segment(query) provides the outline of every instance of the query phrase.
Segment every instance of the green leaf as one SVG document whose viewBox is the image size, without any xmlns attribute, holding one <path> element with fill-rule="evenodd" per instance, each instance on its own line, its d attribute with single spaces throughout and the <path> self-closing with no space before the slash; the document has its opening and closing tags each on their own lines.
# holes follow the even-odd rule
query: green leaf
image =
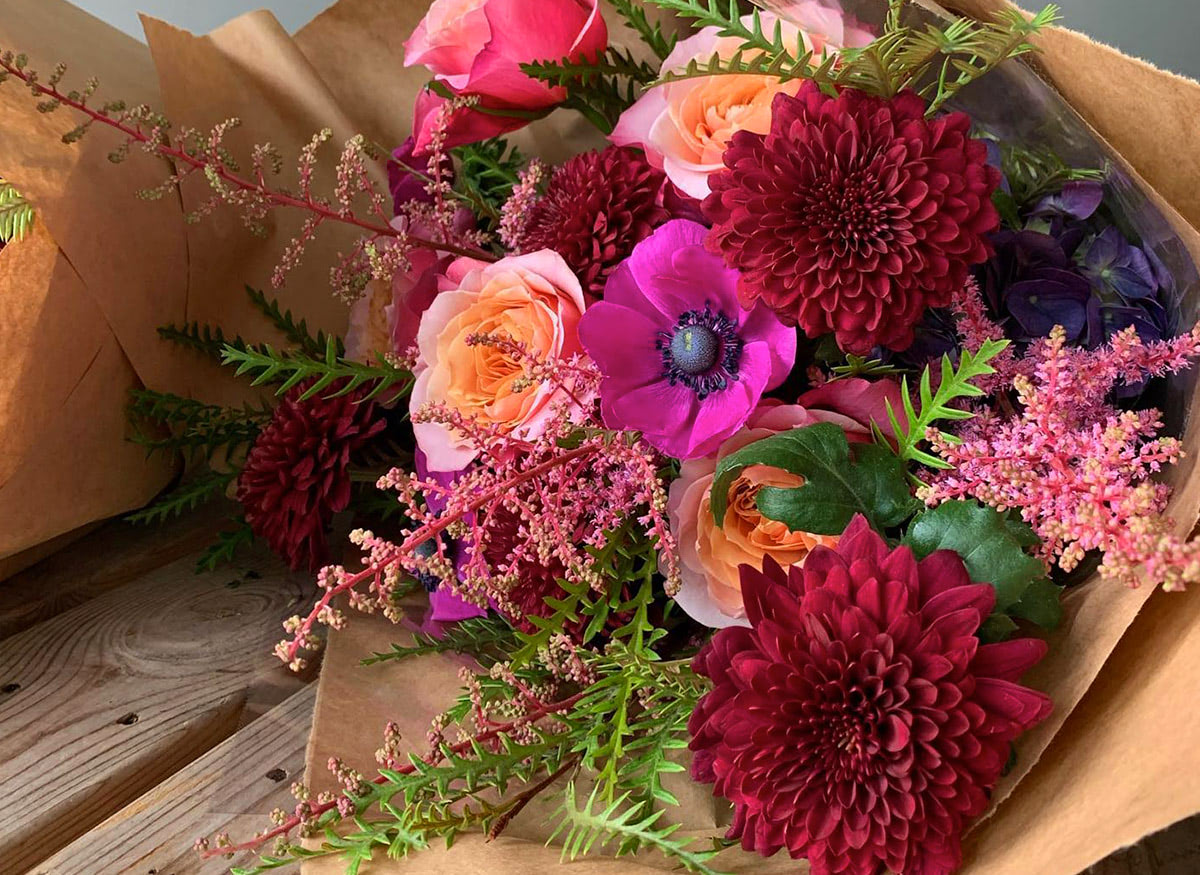
<svg viewBox="0 0 1200 875">
<path fill-rule="evenodd" d="M 992 508 L 973 501 L 948 501 L 917 516 L 903 542 L 911 548 L 919 560 L 939 550 L 952 550 L 961 556 L 973 581 L 990 583 L 997 592 L 996 611 L 1008 614 L 1020 602 L 1035 580 L 1043 578 L 1046 570 L 1043 562 L 1025 552 L 1033 532 L 1022 523 L 1017 523 Z"/>
<path fill-rule="evenodd" d="M 993 613 L 984 622 L 977 633 L 981 642 L 985 644 L 999 643 L 1008 640 L 1018 629 L 1017 623 L 1009 617 L 1003 614 Z"/>
<path fill-rule="evenodd" d="M 1009 345 L 1008 341 L 987 340 L 975 354 L 966 349 L 961 350 L 959 363 L 956 369 L 948 355 L 941 360 L 941 376 L 936 393 L 932 389 L 931 366 L 926 366 L 919 381 L 917 399 L 915 403 L 906 377 L 901 385 L 903 424 L 890 401 L 885 401 L 889 422 L 896 437 L 896 454 L 902 460 L 940 469 L 948 468 L 947 463 L 920 448 L 933 424 L 940 421 L 960 421 L 974 417 L 970 412 L 951 406 L 962 399 L 980 397 L 985 393 L 974 384 L 978 378 L 996 373 L 989 363 Z M 876 425 L 877 443 L 891 446 L 891 441 L 883 436 Z M 953 441 L 954 437 L 943 432 L 943 438 Z"/>
<path fill-rule="evenodd" d="M 226 472 L 208 471 L 197 476 L 168 493 L 149 506 L 127 516 L 125 521 L 136 524 L 163 523 L 173 517 L 179 517 L 186 511 L 190 511 L 216 497 L 224 494 L 228 486 L 237 477 L 237 472 Z"/>
<path fill-rule="evenodd" d="M 1051 580 L 1044 578 L 1035 581 L 1025 590 L 1020 599 L 1008 612 L 1013 616 L 1027 620 L 1045 629 L 1056 629 L 1062 621 L 1063 611 L 1061 600 L 1065 587 L 1054 584 Z"/>
<path fill-rule="evenodd" d="M 323 359 L 297 351 L 293 352 L 276 351 L 270 345 L 242 348 L 227 344 L 223 353 L 223 364 L 236 366 L 236 376 L 250 375 L 254 386 L 272 383 L 280 383 L 275 395 L 283 395 L 302 382 L 311 381 L 300 398 L 304 400 L 325 392 L 335 383 L 339 384 L 329 397 L 343 396 L 364 387 L 368 389 L 362 400 L 374 399 L 387 393 L 383 403 L 391 403 L 408 394 L 412 387 L 412 375 L 406 370 L 397 367 L 379 354 L 375 365 L 367 365 L 345 359 L 339 351 L 339 340 L 329 335 Z"/>
<path fill-rule="evenodd" d="M 224 564 L 231 562 L 238 551 L 252 543 L 254 539 L 254 534 L 249 524 L 243 520 L 238 520 L 235 529 L 220 532 L 216 543 L 207 548 L 197 560 L 196 573 L 211 571 Z"/>
<path fill-rule="evenodd" d="M 34 212 L 32 207 L 7 180 L 0 178 L 0 245 L 18 240 L 25 236 L 33 225 Z"/>
<path fill-rule="evenodd" d="M 910 517 L 918 505 L 910 493 L 902 463 L 886 448 L 868 443 L 855 446 L 853 454 L 842 428 L 830 423 L 822 423 L 764 438 L 721 460 L 714 477 L 711 506 L 715 521 L 723 523 L 727 509 L 729 490 L 737 476 L 751 465 L 767 465 L 804 477 L 804 485 L 796 489 L 762 488 L 758 494 L 758 507 L 767 517 L 782 521 L 793 530 L 828 535 L 840 534 L 856 513 L 862 513 L 877 531 L 900 524 Z"/>
<path fill-rule="evenodd" d="M 323 331 L 318 331 L 315 337 L 310 333 L 305 319 L 296 322 L 290 310 L 282 311 L 277 300 L 268 297 L 262 291 L 246 285 L 245 290 L 253 305 L 292 343 L 301 351 L 309 355 L 321 356 L 327 347 L 329 340 Z M 334 339 L 340 355 L 344 355 L 344 346 L 339 338 Z"/>
</svg>

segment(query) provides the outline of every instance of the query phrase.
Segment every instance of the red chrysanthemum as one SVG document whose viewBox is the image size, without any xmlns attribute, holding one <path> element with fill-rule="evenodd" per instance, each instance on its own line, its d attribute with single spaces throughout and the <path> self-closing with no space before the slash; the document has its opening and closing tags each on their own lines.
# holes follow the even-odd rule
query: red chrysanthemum
<svg viewBox="0 0 1200 875">
<path fill-rule="evenodd" d="M 834 99 L 807 81 L 795 97 L 780 93 L 773 101 L 770 133 L 737 132 L 724 155 L 725 170 L 710 177 L 712 193 L 704 202 L 704 212 L 714 226 L 707 245 L 744 273 L 739 290 L 745 307 L 761 299 L 812 337 L 832 331 L 843 350 L 864 355 L 877 345 L 896 350 L 906 349 L 926 308 L 946 306 L 966 281 L 969 266 L 986 261 L 991 251 L 985 235 L 999 226 L 999 216 L 991 200 L 1001 174 L 986 163 L 987 146 L 969 136 L 970 120 L 960 112 L 927 121 L 925 101 L 910 91 L 885 101 L 848 88 Z"/>
<path fill-rule="evenodd" d="M 386 426 L 373 403 L 361 400 L 361 391 L 337 397 L 323 397 L 322 393 L 307 400 L 299 400 L 306 387 L 301 384 L 285 396 L 249 452 L 238 480 L 237 495 L 254 534 L 260 537 L 295 570 L 320 568 L 328 559 L 326 530 L 334 514 L 348 507 L 351 492 L 350 457 Z M 336 384 L 326 392 L 337 392 Z"/>
<path fill-rule="evenodd" d="M 858 516 L 834 549 L 816 548 L 803 565 L 786 573 L 768 557 L 763 573 L 743 565 L 742 590 L 751 627 L 720 631 L 695 659 L 695 671 L 714 680 L 714 689 L 702 698 L 690 722 L 695 777 L 735 804 L 730 837 L 740 837 L 743 847 L 768 856 L 785 847 L 794 858 L 808 857 L 813 875 L 879 875 L 887 869 L 900 875 L 949 875 L 961 862 L 960 836 L 966 822 L 982 812 L 1008 758 L 1013 738 L 1049 715 L 1050 699 L 1018 684 L 1020 676 L 1044 655 L 1045 643 L 1029 638 L 982 646 L 974 635 L 995 606 L 992 586 L 972 583 L 958 554 L 942 550 L 917 563 L 909 548 L 892 549 Z"/>
<path fill-rule="evenodd" d="M 602 295 L 608 275 L 629 256 L 634 247 L 672 215 L 663 204 L 667 182 L 663 172 L 652 167 L 641 152 L 626 147 L 610 147 L 600 152 L 589 152 L 572 157 L 553 172 L 544 195 L 533 206 L 516 247 L 525 252 L 549 248 L 559 253 L 579 277 L 585 292 L 594 297 Z"/>
</svg>

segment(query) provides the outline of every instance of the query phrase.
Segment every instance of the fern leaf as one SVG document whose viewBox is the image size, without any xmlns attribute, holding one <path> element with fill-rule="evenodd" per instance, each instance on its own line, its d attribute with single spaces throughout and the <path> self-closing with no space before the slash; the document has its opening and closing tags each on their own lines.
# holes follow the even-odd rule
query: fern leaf
<svg viewBox="0 0 1200 875">
<path fill-rule="evenodd" d="M 175 489 L 151 505 L 125 517 L 127 522 L 138 524 L 164 523 L 171 518 L 180 516 L 186 511 L 191 511 L 203 504 L 225 493 L 228 486 L 237 477 L 236 472 L 224 472 L 208 471 Z"/>
<path fill-rule="evenodd" d="M 931 370 L 929 366 L 924 369 L 918 384 L 917 404 L 914 401 L 907 377 L 901 382 L 901 404 L 904 417 L 903 423 L 889 400 L 885 402 L 887 415 L 897 442 L 896 454 L 903 460 L 941 469 L 949 467 L 945 462 L 919 449 L 929 430 L 937 421 L 959 421 L 971 418 L 973 413 L 952 406 L 956 401 L 983 396 L 983 392 L 972 381 L 995 372 L 989 363 L 1008 346 L 1008 341 L 988 340 L 975 354 L 966 349 L 962 351 L 958 368 L 954 367 L 948 356 L 944 356 L 941 363 L 941 377 L 936 393 L 932 388 Z M 953 440 L 953 436 L 942 433 L 943 437 Z"/>
<path fill-rule="evenodd" d="M 277 300 L 268 298 L 266 294 L 247 285 L 244 290 L 256 308 L 265 315 L 282 334 L 301 351 L 313 355 L 322 356 L 330 339 L 320 330 L 314 337 L 309 330 L 305 320 L 301 319 L 297 324 L 290 310 L 282 311 Z M 340 338 L 334 338 L 340 355 L 344 355 L 344 346 Z"/>
<path fill-rule="evenodd" d="M 254 540 L 254 534 L 248 523 L 241 519 L 235 528 L 218 533 L 217 542 L 205 550 L 197 560 L 196 573 L 211 572 L 222 565 L 230 563 L 239 550 L 251 544 Z"/>
<path fill-rule="evenodd" d="M 412 388 L 412 375 L 406 370 L 396 367 L 380 354 L 375 365 L 366 365 L 342 358 L 336 337 L 327 337 L 323 359 L 299 352 L 276 351 L 269 345 L 242 348 L 232 345 L 226 345 L 223 355 L 223 364 L 235 366 L 237 376 L 250 375 L 254 386 L 278 383 L 276 395 L 283 395 L 301 383 L 310 383 L 301 396 L 301 400 L 313 397 L 337 386 L 328 397 L 337 397 L 370 387 L 362 400 L 374 399 L 388 393 L 386 403 L 391 403 L 406 395 Z"/>
<path fill-rule="evenodd" d="M 628 26 L 635 30 L 647 46 L 661 59 L 666 59 L 674 48 L 677 40 L 674 35 L 668 36 L 663 33 L 660 24 L 651 24 L 648 19 L 645 10 L 633 0 L 612 0 L 612 5 Z"/>
</svg>

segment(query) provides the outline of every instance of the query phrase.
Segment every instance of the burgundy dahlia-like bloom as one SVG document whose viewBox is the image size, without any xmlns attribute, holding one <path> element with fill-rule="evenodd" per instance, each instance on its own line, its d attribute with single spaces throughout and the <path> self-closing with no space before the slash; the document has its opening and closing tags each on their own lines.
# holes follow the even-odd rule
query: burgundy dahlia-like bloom
<svg viewBox="0 0 1200 875">
<path fill-rule="evenodd" d="M 386 426 L 373 402 L 361 401 L 361 392 L 330 398 L 320 394 L 302 402 L 305 384 L 294 388 L 278 405 L 269 424 L 263 429 L 250 451 L 238 480 L 237 495 L 254 534 L 260 537 L 295 570 L 320 568 L 328 558 L 326 530 L 334 514 L 348 507 L 351 492 L 350 457 Z M 326 391 L 338 391 L 336 383 Z"/>
<path fill-rule="evenodd" d="M 635 246 L 672 215 L 664 205 L 666 178 L 663 172 L 652 167 L 640 151 L 622 147 L 610 147 L 600 152 L 593 151 L 575 156 L 557 168 L 551 176 L 545 193 L 534 205 L 517 245 L 523 253 L 550 248 L 561 255 L 580 279 L 585 291 L 594 298 L 602 295 L 607 277 L 632 251 Z"/>
<path fill-rule="evenodd" d="M 925 101 L 910 91 L 886 101 L 848 88 L 834 99 L 807 81 L 795 97 L 780 93 L 773 101 L 771 129 L 765 136 L 744 130 L 734 135 L 724 156 L 725 170 L 712 176 L 704 211 L 714 226 L 707 245 L 744 274 L 738 291 L 745 307 L 761 299 L 812 337 L 833 331 L 841 348 L 863 355 L 878 345 L 901 351 L 913 343 L 913 330 L 927 308 L 947 305 L 966 280 L 969 266 L 986 260 L 991 252 L 985 235 L 999 226 L 999 214 L 990 200 L 1001 174 L 987 163 L 987 146 L 969 136 L 970 119 L 960 112 L 927 121 Z"/>
<path fill-rule="evenodd" d="M 734 803 L 736 813 L 729 835 L 765 857 L 785 847 L 793 858 L 808 857 L 813 875 L 880 875 L 885 869 L 903 875 L 950 875 L 961 863 L 960 837 L 965 823 L 982 812 L 1007 760 L 1012 739 L 1047 716 L 1052 705 L 1045 695 L 1018 685 L 1019 677 L 1045 654 L 1045 643 L 1030 638 L 983 646 L 974 635 L 995 606 L 992 586 L 972 583 L 958 554 L 941 550 L 918 563 L 908 548 L 890 549 L 860 515 L 851 523 L 835 549 L 814 548 L 803 565 L 785 572 L 768 557 L 763 572 L 742 566 L 742 590 L 751 627 L 721 630 L 694 660 L 695 671 L 714 680 L 714 689 L 702 698 L 690 722 L 694 777 Z"/>
</svg>

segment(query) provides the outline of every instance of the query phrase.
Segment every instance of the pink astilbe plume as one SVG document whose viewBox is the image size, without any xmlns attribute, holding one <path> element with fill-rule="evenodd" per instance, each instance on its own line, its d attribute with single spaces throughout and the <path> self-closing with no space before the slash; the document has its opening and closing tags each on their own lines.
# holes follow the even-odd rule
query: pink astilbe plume
<svg viewBox="0 0 1200 875">
<path fill-rule="evenodd" d="M 344 594 L 355 609 L 381 612 L 393 620 L 400 619 L 393 597 L 401 583 L 413 576 L 433 579 L 473 604 L 494 606 L 520 625 L 531 601 L 521 586 L 544 586 L 545 569 L 552 568 L 562 579 L 603 593 L 608 584 L 596 567 L 592 553 L 606 545 L 610 534 L 627 522 L 647 533 L 661 554 L 669 596 L 679 587 L 678 559 L 666 511 L 666 488 L 659 474 L 662 458 L 638 437 L 603 429 L 593 401 L 600 376 L 591 361 L 547 362 L 530 360 L 521 346 L 501 337 L 477 336 L 473 343 L 503 345 L 506 355 L 525 363 L 529 387 L 548 381 L 563 389 L 570 401 L 556 410 L 542 435 L 532 440 L 517 439 L 496 426 L 479 424 L 444 406 L 429 404 L 414 413 L 414 421 L 439 422 L 464 435 L 479 448 L 485 463 L 469 469 L 450 486 L 396 468 L 380 479 L 380 488 L 394 491 L 409 522 L 400 539 L 387 540 L 360 529 L 351 538 L 363 552 L 362 571 L 352 572 L 338 565 L 322 569 L 318 581 L 324 593 L 306 618 L 293 617 L 284 625 L 291 638 L 278 646 L 277 654 L 296 669 L 304 665 L 300 652 L 320 645 L 313 631 L 318 622 L 338 628 L 345 620 L 333 601 Z M 465 552 L 456 562 L 449 541 Z M 503 544 L 502 558 L 497 561 L 499 542 Z"/>
<path fill-rule="evenodd" d="M 1113 337 L 1109 345 L 1093 351 L 1067 347 L 1064 329 L 1056 327 L 1048 338 L 1033 345 L 1020 364 L 1031 366 L 1028 373 L 1017 373 L 1012 382 L 1019 410 L 1010 416 L 988 413 L 963 424 L 957 446 L 930 430 L 931 446 L 952 468 L 938 473 L 919 495 L 930 505 L 971 496 L 1000 510 L 1016 509 L 1041 537 L 1043 557 L 1071 571 L 1090 550 L 1102 551 L 1101 575 L 1133 587 L 1145 583 L 1177 591 L 1200 579 L 1200 544 L 1175 535 L 1174 521 L 1165 515 L 1170 489 L 1150 478 L 1183 456 L 1179 440 L 1158 436 L 1162 426 L 1159 410 L 1120 411 L 1107 400 L 1114 386 L 1179 372 L 1200 355 L 1199 325 L 1189 333 L 1167 341 L 1143 343 L 1132 326 Z M 972 334 L 984 330 L 983 317 L 973 318 Z"/>
</svg>

